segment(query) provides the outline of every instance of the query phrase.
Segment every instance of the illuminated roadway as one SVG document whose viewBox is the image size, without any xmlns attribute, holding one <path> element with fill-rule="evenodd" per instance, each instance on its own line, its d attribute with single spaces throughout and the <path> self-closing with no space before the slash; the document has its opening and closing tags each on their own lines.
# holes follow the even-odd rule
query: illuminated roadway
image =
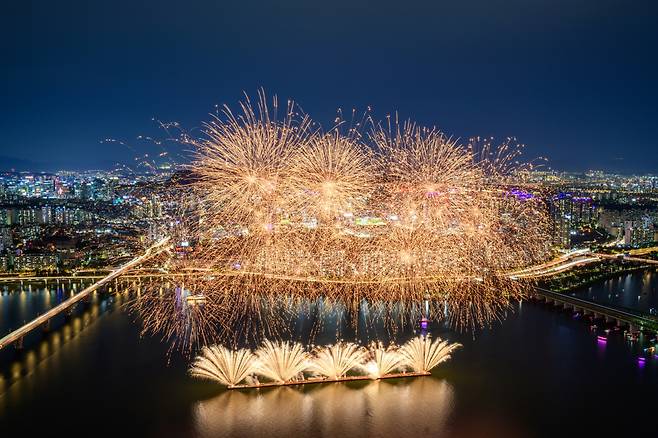
<svg viewBox="0 0 658 438">
<path fill-rule="evenodd" d="M 545 277 L 563 272 L 575 267 L 581 266 L 606 259 L 621 260 L 658 265 L 658 260 L 652 260 L 639 257 L 594 253 L 587 249 L 583 249 L 569 252 L 547 262 L 518 270 L 508 272 L 508 276 L 513 279 L 528 279 Z M 127 278 L 170 277 L 182 276 L 204 272 L 210 275 L 225 276 L 249 275 L 286 280 L 316 282 L 320 281 L 341 283 L 341 280 L 329 280 L 320 278 L 300 276 L 300 277 L 259 272 L 237 271 L 221 271 L 208 268 L 189 268 L 175 273 L 151 268 L 140 271 L 138 268 L 131 273 L 122 275 L 123 278 Z M 20 282 L 75 280 L 90 280 L 105 279 L 103 275 L 74 275 L 65 276 L 22 276 L 0 277 L 0 282 Z M 375 280 L 365 280 L 361 282 L 349 279 L 349 283 L 379 283 L 388 281 L 393 282 L 406 280 L 403 278 L 379 278 Z M 435 277 L 429 276 L 427 277 L 416 277 L 415 280 L 430 280 Z M 121 272 L 126 272 L 125 267 L 121 267 Z"/>
<path fill-rule="evenodd" d="M 31 331 L 47 323 L 52 318 L 65 311 L 100 287 L 110 282 L 135 266 L 170 248 L 168 237 L 159 241 L 149 248 L 140 256 L 133 259 L 112 272 L 107 276 L 51 309 L 23 326 L 0 339 L 0 350 L 13 343 L 20 340 Z"/>
<path fill-rule="evenodd" d="M 622 258 L 618 255 L 608 254 L 596 254 L 596 256 L 603 258 L 623 260 L 624 261 L 630 261 L 651 264 L 658 265 L 658 260 L 655 260 L 638 257 L 628 256 L 624 255 Z"/>
</svg>

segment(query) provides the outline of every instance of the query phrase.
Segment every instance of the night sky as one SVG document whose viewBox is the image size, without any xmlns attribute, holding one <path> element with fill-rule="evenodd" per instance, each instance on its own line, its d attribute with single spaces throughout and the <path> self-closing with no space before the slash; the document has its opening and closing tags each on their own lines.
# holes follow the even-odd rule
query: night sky
<svg viewBox="0 0 658 438">
<path fill-rule="evenodd" d="M 218 104 L 236 104 L 244 90 L 253 95 L 262 86 L 271 94 L 294 98 L 315 120 L 330 126 L 337 108 L 365 110 L 370 105 L 378 118 L 395 111 L 424 124 L 436 125 L 451 136 L 514 136 L 527 145 L 525 157 L 547 156 L 551 167 L 564 170 L 604 169 L 625 172 L 658 172 L 658 2 L 654 0 L 568 0 L 350 1 L 218 1 L 39 1 L 17 0 L 3 3 L 0 24 L 2 54 L 0 108 L 0 171 L 11 168 L 37 170 L 109 168 L 117 161 L 130 162 L 142 150 L 139 142 L 133 141 L 139 134 L 158 135 L 151 117 L 179 121 L 189 129 L 199 125 Z M 98 141 L 110 137 L 129 141 L 137 150 Z"/>
</svg>

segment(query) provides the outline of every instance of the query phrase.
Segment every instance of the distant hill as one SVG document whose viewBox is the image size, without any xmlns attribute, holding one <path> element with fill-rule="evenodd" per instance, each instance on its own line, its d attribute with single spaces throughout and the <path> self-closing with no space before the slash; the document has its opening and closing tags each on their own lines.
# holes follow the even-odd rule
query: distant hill
<svg viewBox="0 0 658 438">
<path fill-rule="evenodd" d="M 38 171 L 45 167 L 43 163 L 39 163 L 29 160 L 22 159 L 3 155 L 0 155 L 0 171 L 8 171 L 13 169 L 19 171 L 27 170 L 34 171 Z"/>
</svg>

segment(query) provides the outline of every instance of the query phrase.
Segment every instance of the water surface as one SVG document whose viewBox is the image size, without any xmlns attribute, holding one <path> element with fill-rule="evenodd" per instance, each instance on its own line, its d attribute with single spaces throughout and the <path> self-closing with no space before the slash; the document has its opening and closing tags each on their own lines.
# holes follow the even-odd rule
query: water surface
<svg viewBox="0 0 658 438">
<path fill-rule="evenodd" d="M 655 403 L 658 385 L 658 359 L 649 357 L 638 362 L 644 344 L 630 344 L 617 333 L 601 343 L 585 323 L 548 305 L 525 302 L 501 324 L 477 334 L 459 334 L 437 325 L 431 327 L 432 334 L 465 344 L 451 361 L 437 368 L 431 377 L 257 390 L 229 391 L 211 383 L 192 380 L 186 375 L 187 359 L 174 355 L 168 362 L 165 345 L 153 337 L 141 338 L 135 318 L 120 309 L 121 294 L 112 299 L 102 296 L 63 321 L 63 326 L 37 338 L 33 347 L 18 351 L 11 349 L 0 353 L 0 430 L 27 436 L 66 436 L 241 437 L 251 436 L 288 437 L 372 436 L 519 437 L 604 434 L 615 428 L 654 436 Z M 400 334 L 400 342 L 414 335 L 410 329 Z"/>
</svg>

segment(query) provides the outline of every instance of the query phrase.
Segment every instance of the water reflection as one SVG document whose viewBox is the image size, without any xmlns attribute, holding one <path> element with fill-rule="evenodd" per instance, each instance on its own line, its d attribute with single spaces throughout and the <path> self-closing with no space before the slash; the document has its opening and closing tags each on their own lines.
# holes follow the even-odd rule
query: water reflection
<svg viewBox="0 0 658 438">
<path fill-rule="evenodd" d="M 593 301 L 649 312 L 658 308 L 658 276 L 652 268 L 642 272 L 636 272 L 625 274 L 585 288 L 578 288 L 573 291 L 576 294 Z"/>
<path fill-rule="evenodd" d="M 66 317 L 64 324 L 52 331 L 48 329 L 41 333 L 32 333 L 32 337 L 43 336 L 40 340 L 23 350 L 8 349 L 0 359 L 10 359 L 8 360 L 0 360 L 0 398 L 10 386 L 18 384 L 24 377 L 39 371 L 45 373 L 48 369 L 49 361 L 56 360 L 56 356 L 62 346 L 77 338 L 84 329 L 92 324 L 101 315 L 100 304 L 104 304 L 107 300 L 99 301 L 95 295 L 89 307 L 85 307 L 81 314 Z"/>
<path fill-rule="evenodd" d="M 395 381 L 375 381 L 364 384 L 332 384 L 292 388 L 285 387 L 258 391 L 226 391 L 214 398 L 197 403 L 194 407 L 195 426 L 199 435 L 203 437 L 244 436 L 325 436 L 329 437 L 350 436 L 437 436 L 446 432 L 447 422 L 454 406 L 454 392 L 452 386 L 445 381 L 430 377 Z"/>
</svg>

